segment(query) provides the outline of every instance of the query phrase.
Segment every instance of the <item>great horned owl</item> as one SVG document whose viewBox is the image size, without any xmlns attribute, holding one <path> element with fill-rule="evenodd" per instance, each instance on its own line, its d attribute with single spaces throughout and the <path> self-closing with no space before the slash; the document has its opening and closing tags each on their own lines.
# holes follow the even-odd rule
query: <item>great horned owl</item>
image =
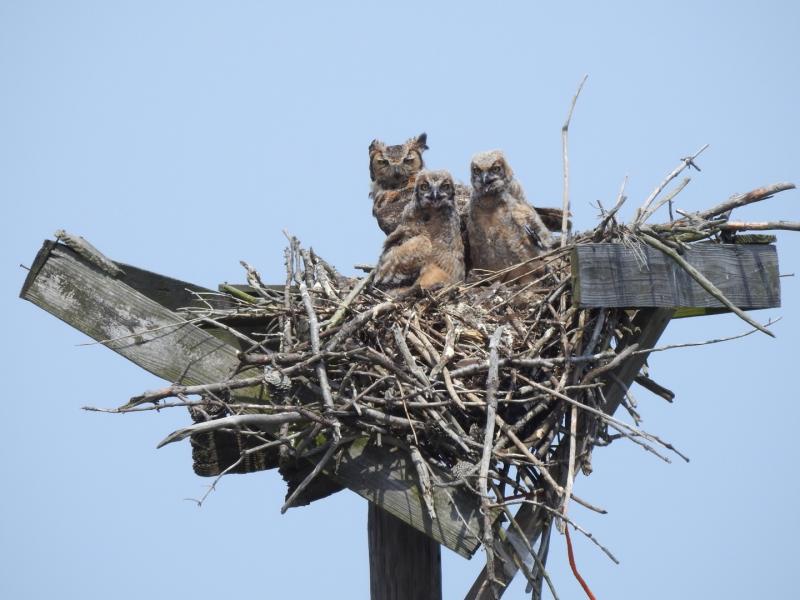
<svg viewBox="0 0 800 600">
<path fill-rule="evenodd" d="M 403 211 L 399 225 L 385 240 L 383 250 L 376 269 L 374 283 L 377 287 L 402 292 L 417 288 L 428 289 L 461 281 L 465 277 L 464 250 L 461 234 L 461 221 L 455 205 L 455 185 L 448 171 L 422 171 L 417 175 L 413 198 Z"/>
<path fill-rule="evenodd" d="M 522 187 L 516 179 L 502 152 L 497 150 L 477 154 L 472 158 L 471 169 L 472 194 L 466 217 L 467 232 L 469 241 L 471 268 L 487 271 L 498 271 L 537 256 L 552 245 L 550 233 L 535 209 L 526 201 Z M 528 264 L 503 275 L 502 281 L 531 281 L 537 269 L 535 265 Z"/>
<path fill-rule="evenodd" d="M 403 210 L 413 196 L 416 176 L 424 167 L 422 153 L 429 147 L 426 145 L 427 135 L 423 133 L 399 145 L 387 146 L 379 140 L 373 140 L 369 147 L 371 187 L 370 197 L 373 201 L 373 214 L 377 220 L 380 228 L 388 235 L 397 227 Z"/>
</svg>

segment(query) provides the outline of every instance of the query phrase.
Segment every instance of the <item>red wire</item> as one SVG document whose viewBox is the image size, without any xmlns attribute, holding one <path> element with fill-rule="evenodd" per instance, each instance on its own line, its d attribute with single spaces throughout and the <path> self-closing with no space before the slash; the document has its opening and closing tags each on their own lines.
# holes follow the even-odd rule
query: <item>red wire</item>
<svg viewBox="0 0 800 600">
<path fill-rule="evenodd" d="M 592 592 L 578 571 L 575 563 L 573 549 L 569 532 L 568 526 L 566 526 L 565 531 L 567 546 L 569 563 L 573 573 L 585 592 L 587 596 L 590 600 L 596 600 L 596 599 Z"/>
</svg>

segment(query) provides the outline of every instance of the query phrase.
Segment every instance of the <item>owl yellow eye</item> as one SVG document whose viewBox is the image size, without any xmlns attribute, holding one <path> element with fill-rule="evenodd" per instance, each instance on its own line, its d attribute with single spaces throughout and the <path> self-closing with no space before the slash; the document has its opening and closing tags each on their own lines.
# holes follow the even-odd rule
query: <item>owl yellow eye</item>
<svg viewBox="0 0 800 600">
<path fill-rule="evenodd" d="M 415 158 L 413 155 L 408 155 L 410 156 L 406 156 L 404 160 L 405 163 L 410 163 L 414 162 Z"/>
<path fill-rule="evenodd" d="M 475 174 L 479 174 L 480 172 L 480 170 L 478 166 L 477 165 L 473 165 L 472 168 L 472 172 Z"/>
<path fill-rule="evenodd" d="M 451 191 L 452 187 L 448 182 L 446 182 L 441 185 L 442 192 L 443 191 L 447 192 Z"/>
<path fill-rule="evenodd" d="M 376 160 L 376 161 L 378 165 L 384 166 L 388 164 L 388 162 L 386 159 L 380 158 Z"/>
<path fill-rule="evenodd" d="M 430 190 L 430 186 L 427 182 L 423 182 L 420 187 L 421 190 L 426 192 Z"/>
<path fill-rule="evenodd" d="M 491 168 L 491 172 L 496 174 L 500 174 L 502 170 L 501 166 L 499 165 L 495 165 Z"/>
</svg>

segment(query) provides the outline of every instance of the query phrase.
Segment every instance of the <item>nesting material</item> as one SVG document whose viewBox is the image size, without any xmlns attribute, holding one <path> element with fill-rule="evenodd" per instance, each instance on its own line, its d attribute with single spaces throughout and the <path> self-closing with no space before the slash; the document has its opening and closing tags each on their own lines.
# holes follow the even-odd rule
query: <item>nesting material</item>
<svg viewBox="0 0 800 600">
<path fill-rule="evenodd" d="M 607 388 L 622 362 L 650 350 L 633 344 L 636 311 L 616 308 L 580 308 L 573 304 L 569 257 L 574 245 L 620 241 L 633 248 L 646 244 L 670 256 L 704 288 L 757 329 L 770 332 L 724 298 L 716 288 L 681 258 L 682 248 L 699 241 L 730 241 L 736 232 L 752 229 L 798 229 L 798 223 L 742 223 L 729 220 L 731 209 L 764 199 L 793 185 L 779 184 L 734 197 L 713 208 L 652 226 L 645 223 L 658 207 L 673 200 L 674 194 L 647 200 L 629 226 L 618 223 L 615 216 L 624 199 L 623 193 L 593 231 L 566 237 L 562 245 L 522 265 L 537 276 L 534 281 L 500 283 L 505 273 L 475 274 L 462 285 L 397 299 L 371 286 L 371 274 L 359 279 L 344 277 L 292 237 L 285 255 L 286 285 L 265 286 L 254 268 L 244 263 L 250 290 L 229 288 L 224 309 L 216 299 L 204 308 L 187 309 L 187 318 L 202 317 L 234 332 L 243 344 L 240 372 L 227 381 L 191 388 L 177 386 L 133 398 L 126 408 L 176 397 L 190 405 L 198 423 L 171 434 L 163 443 L 227 430 L 256 440 L 241 444 L 243 461 L 256 450 L 273 449 L 284 464 L 309 457 L 314 463 L 291 488 L 284 510 L 299 500 L 324 469 L 335 470 L 338 453 L 356 441 L 401 447 L 415 464 L 418 486 L 433 520 L 437 515 L 431 492 L 435 486 L 463 486 L 483 507 L 482 540 L 487 551 L 487 571 L 493 573 L 495 544 L 511 537 L 523 571 L 533 585 L 542 585 L 544 551 L 533 549 L 519 533 L 510 507 L 524 503 L 538 507 L 539 530 L 548 532 L 553 521 L 565 527 L 570 499 L 592 506 L 571 492 L 577 470 L 590 474 L 592 449 L 623 437 L 668 461 L 674 447 L 639 428 L 636 408 L 627 398 L 620 399 L 632 422 L 608 414 Z M 236 388 L 261 384 L 269 397 L 263 404 L 237 403 Z M 264 318 L 270 325 L 259 331 L 237 331 L 234 324 Z M 638 380 L 654 393 L 671 400 L 668 390 L 643 375 Z M 516 265 L 506 271 L 524 272 Z"/>
</svg>

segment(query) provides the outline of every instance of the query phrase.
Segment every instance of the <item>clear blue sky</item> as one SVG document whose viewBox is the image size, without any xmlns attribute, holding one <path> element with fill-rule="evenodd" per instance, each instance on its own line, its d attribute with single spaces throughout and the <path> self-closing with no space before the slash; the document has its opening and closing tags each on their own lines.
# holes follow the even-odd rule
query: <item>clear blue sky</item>
<svg viewBox="0 0 800 600">
<path fill-rule="evenodd" d="M 180 412 L 124 417 L 84 413 L 81 405 L 114 406 L 160 382 L 101 346 L 79 347 L 87 338 L 16 296 L 41 241 L 59 227 L 86 237 L 110 257 L 211 287 L 223 281 L 243 281 L 240 258 L 258 266 L 266 280 L 281 279 L 284 227 L 349 273 L 353 264 L 375 260 L 382 237 L 369 212 L 367 146 L 375 136 L 393 143 L 427 130 L 428 164 L 466 179 L 469 157 L 476 151 L 502 147 L 534 203 L 558 205 L 561 191 L 560 128 L 576 85 L 586 72 L 590 77 L 576 110 L 571 133 L 572 192 L 576 227 L 589 228 L 596 220 L 595 199 L 612 202 L 624 175 L 630 175 L 628 216 L 679 159 L 710 142 L 678 206 L 695 210 L 766 183 L 800 179 L 799 133 L 800 11 L 795 3 L 630 2 L 510 3 L 186 2 L 51 2 L 0 0 L 0 172 L 3 425 L 0 441 L 0 597 L 14 599 L 65 598 L 364 598 L 368 596 L 365 501 L 348 492 L 280 516 L 283 485 L 275 473 L 227 478 L 201 510 L 182 499 L 202 495 L 206 481 L 192 475 L 188 443 L 155 450 L 156 441 L 188 419 Z M 637 390 L 646 427 L 671 440 L 694 460 L 667 465 L 624 442 L 595 452 L 595 474 L 576 483 L 580 495 L 610 510 L 602 517 L 576 507 L 572 515 L 610 546 L 622 562 L 616 567 L 586 541 L 575 537 L 579 565 L 598 598 L 797 598 L 798 469 L 796 364 L 800 301 L 797 278 L 783 278 L 783 309 L 758 313 L 759 319 L 781 316 L 776 340 L 757 335 L 733 343 L 661 354 L 650 360 L 654 376 L 679 394 L 674 406 Z M 744 331 L 744 323 L 725 316 L 673 322 L 662 342 L 693 341 Z M 470 562 L 443 550 L 445 598 L 462 597 L 483 563 L 482 553 Z M 789 192 L 737 215 L 754 219 L 800 219 L 800 192 Z M 555 538 L 550 564 L 563 598 L 582 597 L 566 565 L 563 537 Z M 779 234 L 782 272 L 800 271 L 800 234 Z M 525 596 L 518 581 L 507 597 Z"/>
</svg>

